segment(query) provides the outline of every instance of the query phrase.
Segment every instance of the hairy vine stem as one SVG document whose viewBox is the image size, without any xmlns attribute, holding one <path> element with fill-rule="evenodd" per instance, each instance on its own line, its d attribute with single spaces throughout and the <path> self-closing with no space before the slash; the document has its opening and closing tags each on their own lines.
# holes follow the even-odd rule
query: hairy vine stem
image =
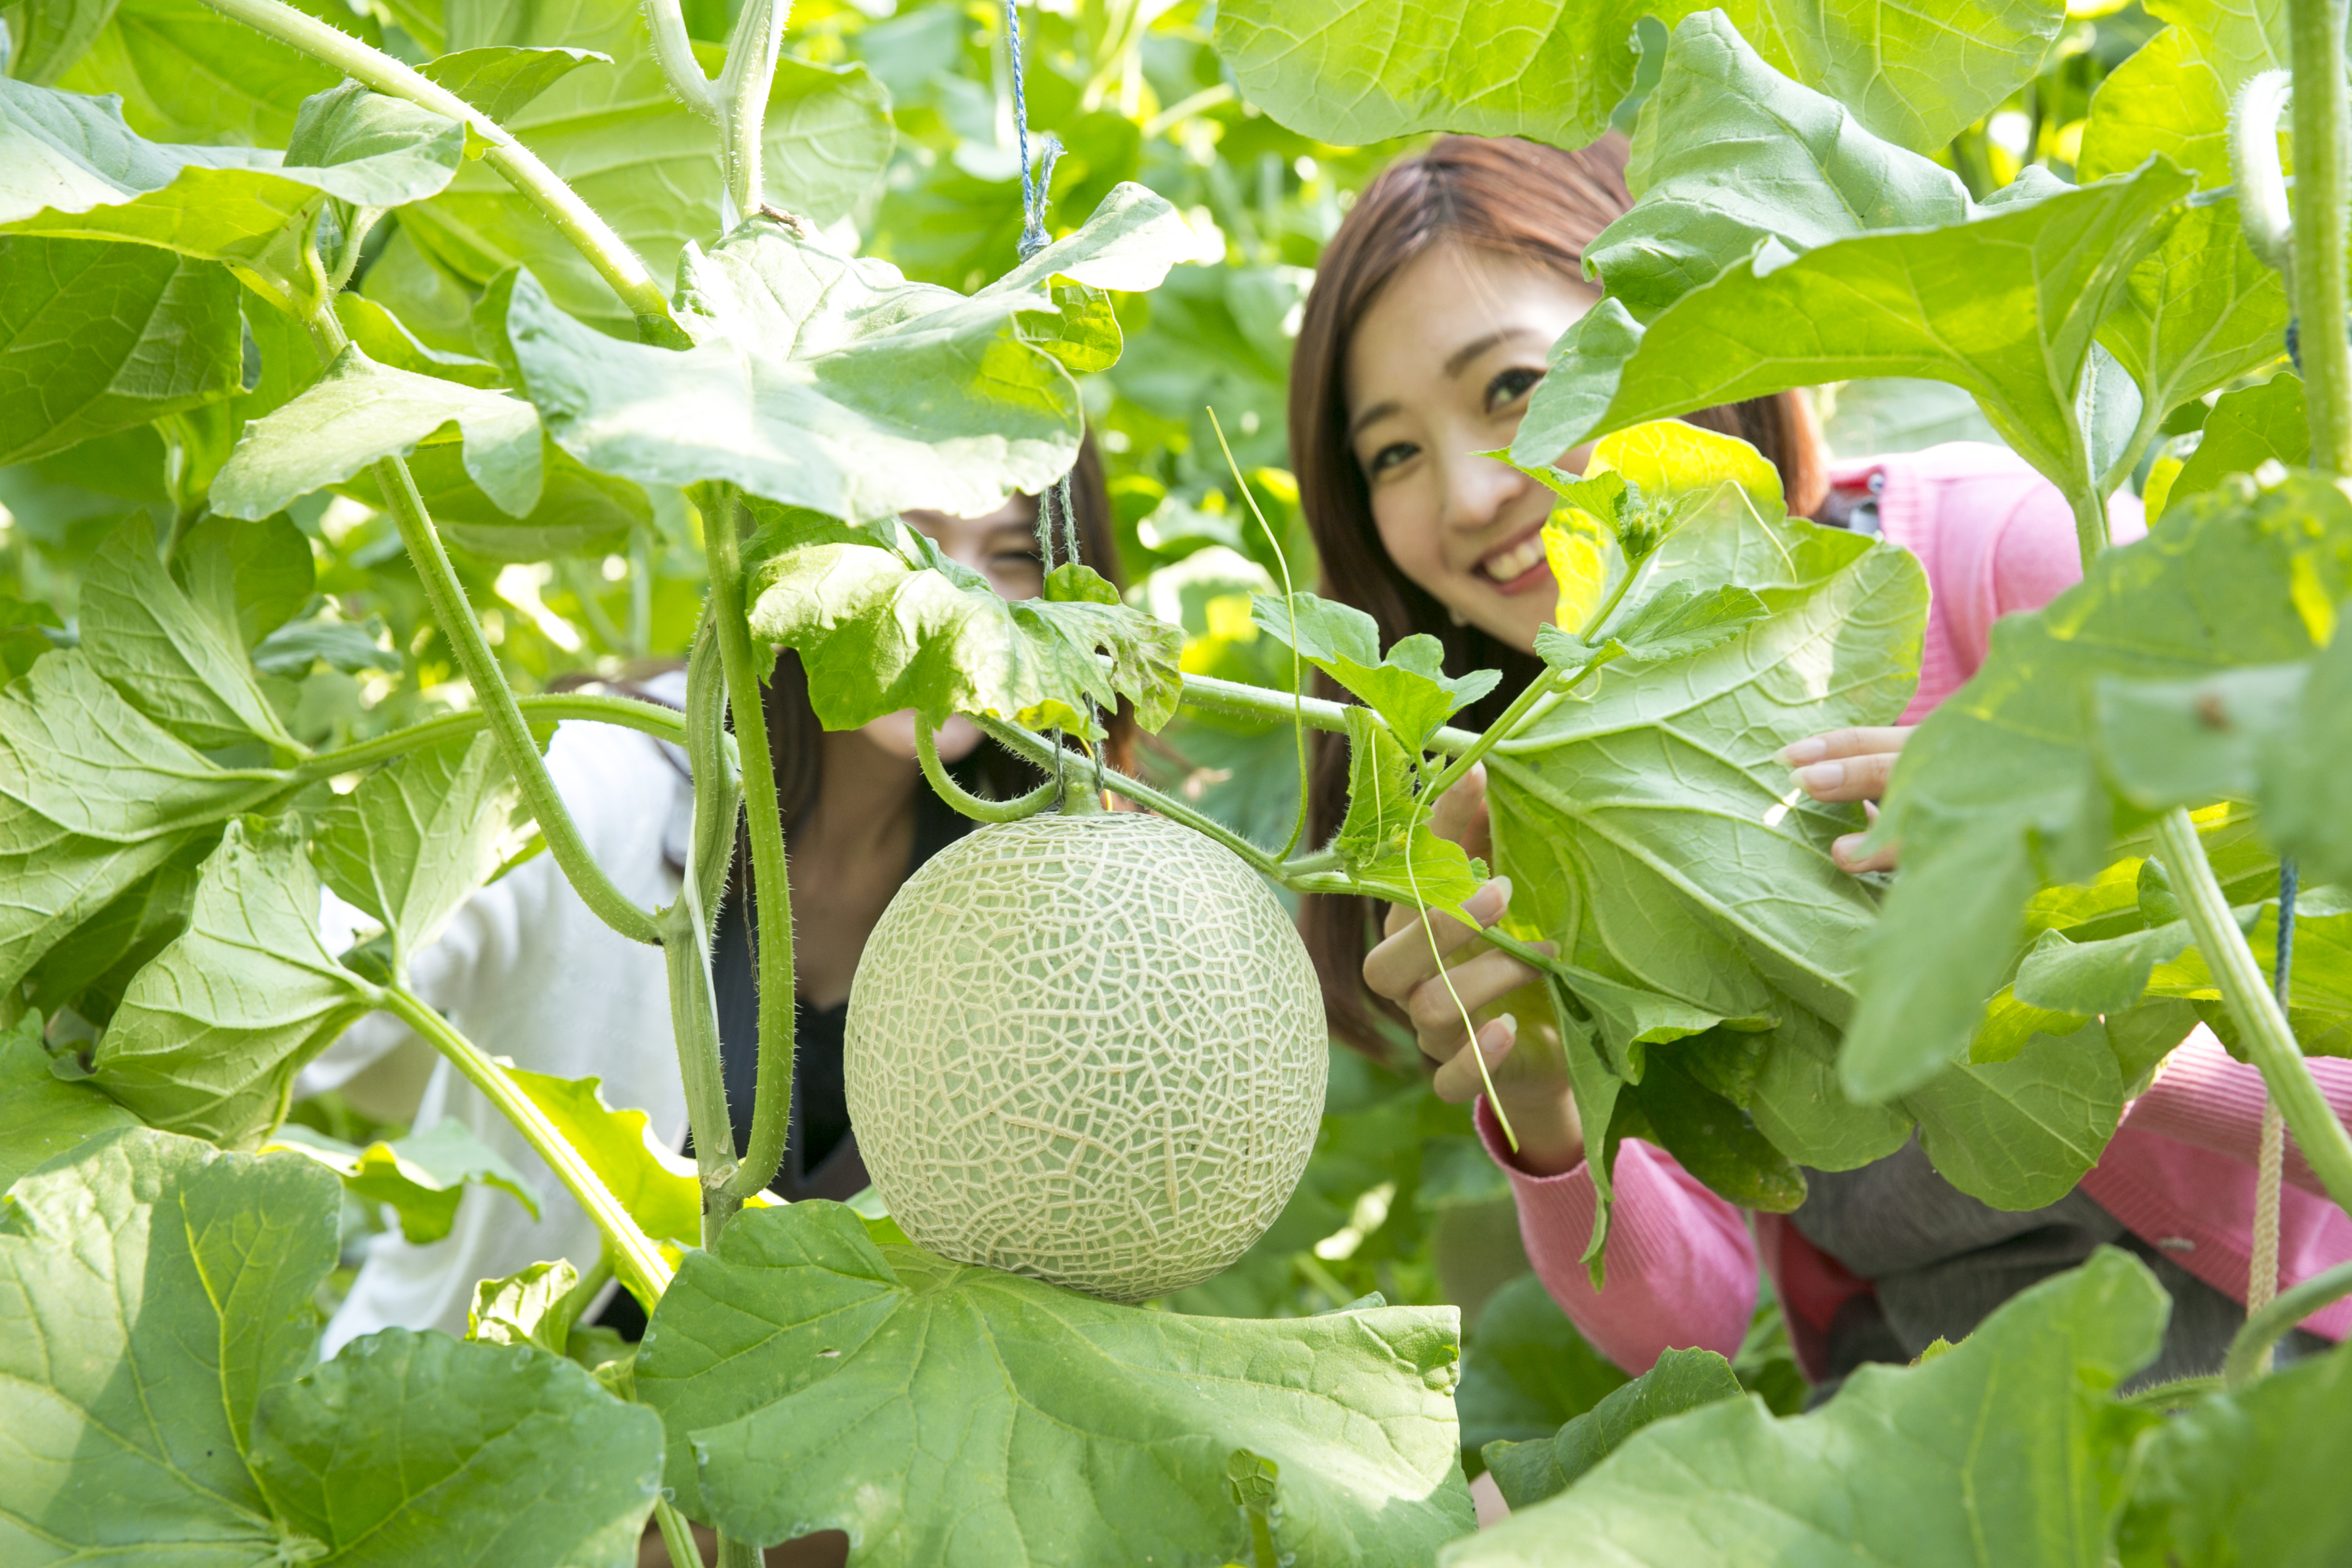
<svg viewBox="0 0 2352 1568">
<path fill-rule="evenodd" d="M 712 485 L 698 495 L 712 503 L 705 511 L 703 528 L 710 584 L 709 607 L 741 768 L 751 875 L 748 892 L 754 918 L 758 982 L 757 1072 L 752 1123 L 741 1165 L 725 1189 L 738 1202 L 770 1186 L 782 1164 L 788 1134 L 796 1045 L 796 983 L 787 847 L 765 714 L 763 684 L 750 633 L 739 531 L 740 504 L 733 486 Z"/>
<path fill-rule="evenodd" d="M 716 605 L 707 602 L 688 663 L 687 706 L 688 747 L 694 798 L 693 823 L 679 895 L 660 915 L 675 1047 L 687 1101 L 701 1193 L 701 1238 L 705 1249 L 714 1249 L 726 1225 L 741 1205 L 727 1187 L 738 1170 L 709 957 L 710 940 L 732 853 L 740 797 L 738 780 L 724 768 L 719 742 L 725 720 L 725 692 L 720 671 Z"/>
<path fill-rule="evenodd" d="M 2347 341 L 2347 197 L 2352 195 L 2352 158 L 2347 158 L 2347 135 L 2352 135 L 2352 99 L 2348 99 L 2345 65 L 2346 0 L 2289 0 L 2290 39 L 2294 75 L 2292 119 L 2298 197 L 2293 212 L 2294 265 L 2291 274 L 2314 467 L 2338 476 L 2352 473 L 2352 344 Z"/>
<path fill-rule="evenodd" d="M 666 1289 L 673 1274 L 658 1248 L 562 1134 L 500 1065 L 457 1030 L 432 1007 L 402 986 L 394 985 L 381 992 L 381 1004 L 442 1055 L 494 1104 L 548 1165 L 566 1189 L 598 1226 L 622 1282 L 650 1310 Z"/>
<path fill-rule="evenodd" d="M 279 0 L 204 0 L 206 5 L 386 95 L 400 98 L 463 123 L 489 146 L 483 156 L 580 251 L 631 310 L 645 341 L 680 349 L 690 345 L 672 317 L 666 294 L 642 261 L 611 226 L 532 152 L 491 118 L 400 61 Z"/>
<path fill-rule="evenodd" d="M 924 776 L 941 799 L 968 819 L 989 823 L 1002 823 L 1025 820 L 1050 807 L 1063 789 L 1059 777 L 1052 778 L 1033 791 L 1010 800 L 989 800 L 968 792 L 947 771 L 938 753 L 935 733 L 919 716 L 916 729 L 917 756 Z"/>
<path fill-rule="evenodd" d="M 791 0 L 747 0 L 730 34 L 725 62 L 716 83 L 704 75 L 684 22 L 679 0 L 645 0 L 644 6 L 654 57 L 672 92 L 688 107 L 711 122 L 719 133 L 725 206 L 721 227 L 729 229 L 754 210 L 761 201 L 764 119 Z"/>
<path fill-rule="evenodd" d="M 2233 1339 L 2224 1362 L 2223 1381 L 2231 1390 L 2240 1389 L 2266 1373 L 2276 1342 L 2304 1319 L 2352 1294 L 2352 1262 L 2339 1264 L 2294 1285 L 2253 1313 Z"/>
<path fill-rule="evenodd" d="M 584 904 L 618 934 L 635 941 L 656 945 L 663 939 L 655 917 L 620 892 L 589 850 L 550 776 L 520 708 L 484 637 L 404 461 L 396 456 L 382 459 L 373 466 L 440 629 L 454 649 L 466 675 L 555 860 Z"/>
<path fill-rule="evenodd" d="M 487 727 L 490 716 L 482 709 L 469 709 L 437 716 L 369 740 L 311 755 L 289 771 L 296 782 L 309 782 L 350 772 Z M 571 692 L 518 696 L 515 701 L 529 723 L 581 721 L 612 724 L 683 747 L 687 737 L 683 718 L 676 711 L 654 703 L 617 695 Z"/>
<path fill-rule="evenodd" d="M 2247 1050 L 2310 1166 L 2333 1201 L 2352 1213 L 2352 1135 L 2336 1118 L 2311 1074 L 2283 1011 L 2245 943 L 2186 810 L 2176 810 L 2160 816 L 2155 828 L 2158 851 L 2180 896 L 2182 910 Z"/>
</svg>

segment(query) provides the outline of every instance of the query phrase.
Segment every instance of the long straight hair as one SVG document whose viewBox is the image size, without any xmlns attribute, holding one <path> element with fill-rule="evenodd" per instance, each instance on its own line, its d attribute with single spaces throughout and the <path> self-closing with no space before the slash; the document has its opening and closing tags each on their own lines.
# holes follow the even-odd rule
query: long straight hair
<svg viewBox="0 0 2352 1568">
<path fill-rule="evenodd" d="M 1584 250 L 1633 204 L 1625 183 L 1626 143 L 1613 131 L 1586 150 L 1567 152 L 1520 140 L 1452 135 L 1391 164 L 1364 191 L 1323 253 L 1303 315 L 1293 361 L 1288 410 L 1290 444 L 1303 509 L 1322 560 L 1322 594 L 1372 615 L 1384 645 L 1418 632 L 1438 639 L 1449 674 L 1497 668 L 1505 678 L 1464 716 L 1474 728 L 1490 724 L 1543 666 L 1532 654 L 1452 618 L 1435 598 L 1399 570 L 1378 536 L 1366 478 L 1349 443 L 1344 371 L 1354 331 L 1376 298 L 1402 267 L 1443 241 L 1533 261 L 1582 282 Z M 1347 895 L 1308 895 L 1303 900 L 1300 926 L 1320 977 L 1332 1033 L 1360 1050 L 1385 1056 L 1380 1018 L 1405 1023 L 1402 1011 L 1366 990 L 1360 974 L 1377 909 L 1372 899 Z M 1793 392 L 1691 413 L 1688 422 L 1748 441 L 1779 467 L 1792 512 L 1811 512 L 1825 491 L 1823 463 L 1808 414 Z M 1318 732 L 1311 765 L 1311 830 L 1319 843 L 1344 820 L 1349 776 L 1344 737 Z M 1345 697 L 1328 679 L 1318 677 L 1321 695 Z"/>
</svg>

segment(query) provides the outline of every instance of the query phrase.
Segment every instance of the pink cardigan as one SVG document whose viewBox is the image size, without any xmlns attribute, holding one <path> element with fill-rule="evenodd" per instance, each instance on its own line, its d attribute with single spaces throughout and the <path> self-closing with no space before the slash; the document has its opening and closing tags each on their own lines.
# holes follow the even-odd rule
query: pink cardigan
<svg viewBox="0 0 2352 1568">
<path fill-rule="evenodd" d="M 1512 1179 L 1524 1243 L 1538 1275 L 1587 1339 L 1629 1372 L 1645 1371 L 1665 1348 L 1698 1346 L 1733 1354 L 1754 1310 L 1759 1260 L 1776 1281 L 1799 1356 L 1818 1377 L 1827 1328 L 1840 1305 L 1871 1288 L 1809 1242 L 1781 1215 L 1747 1215 L 1701 1185 L 1656 1145 L 1628 1139 L 1619 1150 L 1604 1290 L 1594 1291 L 1581 1258 L 1595 1209 L 1594 1186 L 1585 1165 L 1554 1176 L 1531 1176 L 1512 1163 L 1489 1106 L 1480 1102 L 1475 1119 L 1489 1152 Z M 1916 454 L 1836 467 L 1832 482 L 1843 488 L 1883 476 L 1878 509 L 1884 536 L 1918 556 L 1932 588 L 1920 685 L 1902 721 L 1915 723 L 1977 671 L 1998 616 L 2040 607 L 2081 577 L 2071 513 L 2053 488 L 2004 448 L 1955 443 Z M 2242 1301 L 2249 1273 L 2255 1158 L 2264 1092 L 2257 1071 L 2234 1061 L 2202 1027 L 2170 1056 L 2150 1090 L 2127 1108 L 2122 1125 L 2081 1187 L 2117 1220 L 2216 1289 Z M 2283 1288 L 2352 1257 L 2352 1220 L 2327 1200 L 2290 1138 L 2281 1221 L 2279 1282 Z M 2310 1065 L 2336 1115 L 2352 1123 L 2352 1061 L 2315 1058 Z M 2302 1326 L 2334 1339 L 2352 1329 L 2352 1299 L 2311 1317 Z M 2111 520 L 2118 543 L 2144 533 L 2137 502 L 2119 497 Z"/>
</svg>

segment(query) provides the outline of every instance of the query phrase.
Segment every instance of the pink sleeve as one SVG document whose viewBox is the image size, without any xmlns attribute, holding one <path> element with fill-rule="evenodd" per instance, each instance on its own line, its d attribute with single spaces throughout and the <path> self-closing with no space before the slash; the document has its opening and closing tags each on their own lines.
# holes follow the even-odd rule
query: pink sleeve
<svg viewBox="0 0 2352 1568">
<path fill-rule="evenodd" d="M 2230 1056 L 2210 1030 L 2200 1025 L 2167 1061 L 2150 1089 L 2129 1107 L 2124 1124 L 2255 1165 L 2265 1091 L 2258 1070 Z M 2352 1060 L 2318 1057 L 2307 1060 L 2314 1077 L 2337 1119 L 2352 1125 Z M 2326 1196 L 2290 1133 L 2286 1144 L 2284 1179 L 2297 1187 Z"/>
<path fill-rule="evenodd" d="M 2071 508 L 2059 490 L 2035 476 L 2036 481 L 2000 526 L 1993 546 L 1990 585 L 1993 601 L 1984 624 L 2003 614 L 2039 610 L 2083 579 L 2081 553 Z M 2137 498 L 2121 492 L 2109 502 L 2110 538 L 2116 544 L 2128 544 L 2146 535 L 2143 509 Z"/>
<path fill-rule="evenodd" d="M 1756 1301 L 1757 1259 L 1754 1243 L 1738 1209 L 1703 1186 L 1660 1148 L 1635 1139 L 1622 1143 L 1614 1169 L 1615 1197 L 1606 1254 L 1606 1287 L 1596 1292 L 1582 1258 L 1596 1207 L 1596 1192 L 1586 1164 L 1553 1177 L 1529 1175 L 1514 1165 L 1491 1110 L 1482 1097 L 1475 1113 L 1479 1135 L 1513 1184 L 1524 1244 L 1538 1276 L 1586 1339 L 1630 1374 L 1644 1373 L 1666 1348 L 1701 1347 L 1730 1357 L 1743 1341 Z"/>
</svg>

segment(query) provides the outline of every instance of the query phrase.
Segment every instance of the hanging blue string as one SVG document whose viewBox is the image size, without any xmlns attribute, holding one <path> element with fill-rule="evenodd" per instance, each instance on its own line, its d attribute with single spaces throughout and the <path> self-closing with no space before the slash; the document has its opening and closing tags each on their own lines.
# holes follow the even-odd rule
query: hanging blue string
<svg viewBox="0 0 2352 1568">
<path fill-rule="evenodd" d="M 2290 857 L 2282 860 L 2280 871 L 2279 904 L 2274 967 L 2274 994 L 2283 1013 L 2287 1009 L 2291 989 L 2291 972 L 2299 879 L 2297 862 Z"/>
</svg>

